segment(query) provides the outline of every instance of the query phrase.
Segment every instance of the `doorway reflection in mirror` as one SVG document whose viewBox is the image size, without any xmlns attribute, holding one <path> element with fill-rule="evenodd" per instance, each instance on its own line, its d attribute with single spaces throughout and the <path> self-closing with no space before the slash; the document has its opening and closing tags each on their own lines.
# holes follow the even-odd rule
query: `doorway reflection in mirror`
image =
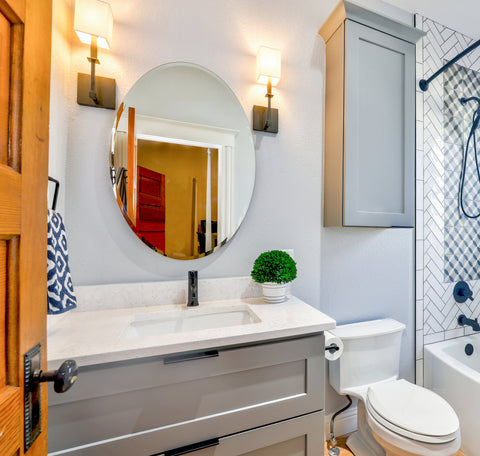
<svg viewBox="0 0 480 456">
<path fill-rule="evenodd" d="M 121 119 L 115 135 L 114 154 L 114 169 L 117 170 L 114 188 L 117 202 L 131 228 L 143 242 L 160 253 L 175 259 L 196 259 L 214 252 L 218 245 L 227 241 L 234 225 L 232 220 L 233 188 L 233 145 L 236 132 L 224 130 L 220 132 L 222 137 L 232 136 L 227 145 L 164 137 L 140 132 L 152 130 L 144 127 L 154 121 L 143 116 L 136 116 L 134 122 Z M 204 126 L 203 138 L 218 139 L 219 129 Z M 135 129 L 134 141 L 129 140 L 128 124 Z M 202 126 L 196 125 L 182 125 L 183 130 L 193 128 L 198 131 Z M 129 115 L 135 115 L 135 110 L 130 108 Z M 122 124 L 127 125 L 127 131 L 122 131 Z M 129 178 L 129 168 L 134 171 Z M 160 119 L 155 119 L 159 124 L 164 122 Z"/>
</svg>

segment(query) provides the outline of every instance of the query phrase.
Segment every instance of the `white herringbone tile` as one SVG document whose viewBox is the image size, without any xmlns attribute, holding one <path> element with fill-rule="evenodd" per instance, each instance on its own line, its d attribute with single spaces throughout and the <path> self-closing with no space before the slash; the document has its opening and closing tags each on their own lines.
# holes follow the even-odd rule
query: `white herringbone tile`
<svg viewBox="0 0 480 456">
<path fill-rule="evenodd" d="M 463 332 L 455 320 L 461 312 L 473 316 L 480 314 L 480 265 L 480 224 L 461 215 L 458 209 L 458 188 L 463 152 L 463 145 L 466 140 L 465 131 L 470 121 L 471 108 L 459 105 L 459 96 L 467 96 L 469 92 L 480 85 L 480 76 L 472 72 L 480 70 L 480 48 L 459 61 L 459 66 L 451 68 L 445 75 L 437 78 L 423 96 L 423 106 L 417 108 L 417 128 L 423 127 L 423 131 L 416 135 L 423 141 L 417 145 L 417 166 L 423 163 L 423 170 L 416 173 L 424 179 L 416 184 L 422 185 L 424 210 L 421 216 L 417 215 L 417 224 L 423 219 L 423 228 L 417 227 L 417 247 L 423 251 L 423 262 L 417 259 L 417 265 L 423 265 L 423 271 L 417 270 L 417 280 L 421 271 L 424 281 L 421 287 L 417 286 L 417 299 L 423 300 L 423 311 L 417 311 L 417 317 L 423 314 L 423 330 L 425 343 L 457 336 Z M 423 75 L 427 78 L 441 67 L 445 60 L 451 59 L 473 42 L 472 39 L 427 18 L 416 16 L 416 25 L 428 33 L 423 40 L 423 47 L 417 46 L 416 54 L 418 78 Z M 476 299 L 458 306 L 452 296 L 454 283 L 462 274 L 469 279 Z M 472 210 L 480 207 L 480 184 L 466 175 L 467 186 L 465 203 Z M 473 170 L 471 163 L 467 163 L 469 174 Z"/>
</svg>

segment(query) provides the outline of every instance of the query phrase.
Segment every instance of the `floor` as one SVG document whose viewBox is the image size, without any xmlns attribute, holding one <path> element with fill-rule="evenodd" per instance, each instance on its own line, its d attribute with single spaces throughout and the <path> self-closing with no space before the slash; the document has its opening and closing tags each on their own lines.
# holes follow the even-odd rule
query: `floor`
<svg viewBox="0 0 480 456">
<path fill-rule="evenodd" d="M 353 454 L 348 450 L 346 445 L 345 443 L 348 436 L 348 435 L 345 436 L 337 437 L 337 446 L 340 450 L 340 456 L 348 456 Z M 328 450 L 329 446 L 327 442 L 325 444 L 325 456 L 328 456 Z"/>
<path fill-rule="evenodd" d="M 340 450 L 339 456 L 352 456 L 353 454 L 348 449 L 345 443 L 347 438 L 348 438 L 348 435 L 344 436 L 342 436 L 337 438 L 337 446 Z M 325 444 L 325 456 L 328 456 L 328 450 L 327 441 Z M 460 450 L 457 454 L 457 456 L 466 456 Z"/>
</svg>

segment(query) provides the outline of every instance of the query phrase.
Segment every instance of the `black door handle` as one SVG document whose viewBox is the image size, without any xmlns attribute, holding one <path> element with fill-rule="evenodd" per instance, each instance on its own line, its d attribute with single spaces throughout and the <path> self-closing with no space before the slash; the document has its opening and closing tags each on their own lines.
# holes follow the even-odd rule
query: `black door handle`
<svg viewBox="0 0 480 456">
<path fill-rule="evenodd" d="M 218 438 L 215 438 L 188 445 L 156 454 L 150 456 L 161 456 L 159 455 L 168 456 L 179 456 L 210 447 L 218 445 L 220 443 Z"/>
<path fill-rule="evenodd" d="M 78 377 L 78 370 L 76 362 L 73 360 L 67 360 L 62 363 L 58 370 L 44 372 L 40 369 L 33 371 L 31 382 L 33 388 L 38 383 L 54 381 L 54 391 L 57 393 L 63 393 L 70 389 L 77 379 Z"/>
</svg>

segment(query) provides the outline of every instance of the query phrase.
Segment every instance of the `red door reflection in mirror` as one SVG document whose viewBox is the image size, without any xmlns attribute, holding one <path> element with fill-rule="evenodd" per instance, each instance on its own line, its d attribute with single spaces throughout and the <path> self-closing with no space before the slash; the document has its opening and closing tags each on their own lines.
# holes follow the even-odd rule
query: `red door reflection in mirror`
<svg viewBox="0 0 480 456">
<path fill-rule="evenodd" d="M 136 232 L 143 240 L 163 253 L 165 252 L 165 175 L 143 167 L 137 166 L 138 176 L 137 183 L 138 187 L 137 200 L 137 205 Z"/>
</svg>

